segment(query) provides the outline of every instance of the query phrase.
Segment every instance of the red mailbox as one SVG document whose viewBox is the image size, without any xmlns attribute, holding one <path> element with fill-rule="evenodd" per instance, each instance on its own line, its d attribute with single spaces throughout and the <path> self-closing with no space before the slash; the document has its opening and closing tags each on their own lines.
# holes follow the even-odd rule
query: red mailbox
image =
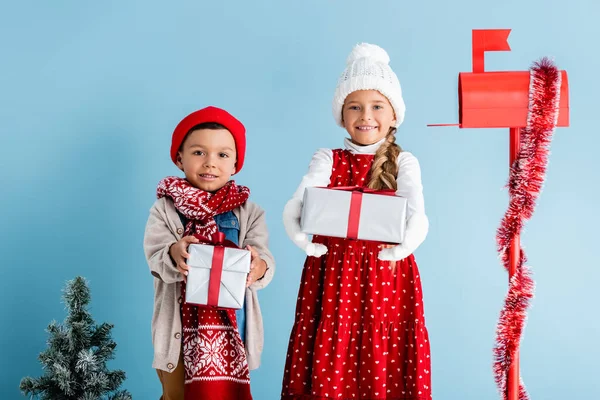
<svg viewBox="0 0 600 400">
<path fill-rule="evenodd" d="M 458 78 L 459 124 L 431 124 L 427 126 L 458 126 L 462 128 L 521 128 L 527 125 L 529 99 L 530 71 L 506 71 L 484 72 L 484 52 L 489 51 L 511 51 L 507 41 L 510 29 L 498 29 L 496 30 L 473 30 L 473 72 L 460 72 Z M 569 103 L 568 80 L 566 71 L 561 71 L 562 79 L 560 94 L 560 103 L 557 127 L 563 127 L 569 126 Z"/>
<path fill-rule="evenodd" d="M 529 95 L 530 73 L 526 71 L 510 72 L 460 73 L 458 81 L 459 111 L 459 124 L 461 128 L 497 128 L 526 127 L 529 104 Z M 561 71 L 562 78 L 560 94 L 560 101 L 557 127 L 565 127 L 569 125 L 569 110 L 568 83 L 566 71 Z"/>
</svg>

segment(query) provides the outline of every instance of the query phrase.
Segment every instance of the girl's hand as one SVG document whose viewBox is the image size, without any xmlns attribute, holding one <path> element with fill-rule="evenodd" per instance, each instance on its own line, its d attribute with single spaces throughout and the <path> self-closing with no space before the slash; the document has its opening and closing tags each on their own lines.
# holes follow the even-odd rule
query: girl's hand
<svg viewBox="0 0 600 400">
<path fill-rule="evenodd" d="M 401 244 L 388 248 L 383 248 L 378 254 L 378 259 L 384 261 L 399 261 L 409 256 L 412 252 Z"/>
<path fill-rule="evenodd" d="M 322 256 L 327 253 L 328 250 L 326 246 L 322 244 L 318 243 L 313 243 L 311 242 L 306 245 L 305 251 L 308 256 L 312 256 L 318 258 Z"/>
<path fill-rule="evenodd" d="M 300 219 L 302 208 L 302 201 L 298 199 L 293 198 L 287 202 L 284 208 L 283 219 L 284 217 L 284 225 L 286 232 L 295 244 L 309 256 L 320 257 L 327 253 L 327 247 L 319 243 L 313 243 L 309 240 L 308 235 L 302 232 L 300 224 Z"/>
<path fill-rule="evenodd" d="M 267 265 L 265 261 L 261 259 L 257 251 L 251 246 L 247 245 L 245 248 L 251 252 L 251 262 L 250 271 L 247 278 L 246 287 L 248 287 L 252 284 L 259 279 L 263 277 L 267 269 Z"/>
<path fill-rule="evenodd" d="M 189 267 L 186 263 L 186 259 L 190 257 L 189 253 L 187 251 L 189 245 L 193 243 L 197 243 L 200 241 L 193 236 L 185 236 L 177 242 L 170 247 L 169 253 L 175 264 L 178 270 L 183 276 L 183 280 L 187 283 L 187 278 Z"/>
</svg>

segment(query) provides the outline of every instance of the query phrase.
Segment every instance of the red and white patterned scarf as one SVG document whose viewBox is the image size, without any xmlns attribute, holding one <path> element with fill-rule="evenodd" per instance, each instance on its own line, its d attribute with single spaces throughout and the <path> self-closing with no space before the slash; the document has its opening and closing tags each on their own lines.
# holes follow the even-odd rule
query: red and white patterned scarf
<svg viewBox="0 0 600 400">
<path fill-rule="evenodd" d="M 185 372 L 185 388 L 184 395 L 186 399 L 251 400 L 249 371 L 244 347 L 237 329 L 237 323 L 234 310 L 222 310 L 192 305 L 183 302 L 181 309 L 183 334 L 183 353 Z M 219 230 L 213 216 L 230 211 L 244 204 L 248 198 L 251 191 L 246 187 L 237 185 L 231 181 L 214 193 L 206 192 L 191 185 L 187 180 L 177 177 L 167 177 L 160 182 L 157 189 L 157 198 L 166 197 L 172 199 L 176 208 L 187 220 L 184 236 L 197 234 L 210 239 Z M 184 299 L 186 286 L 182 281 L 182 295 Z"/>
<path fill-rule="evenodd" d="M 157 189 L 157 198 L 168 197 L 172 199 L 177 210 L 185 216 L 188 221 L 185 228 L 185 235 L 189 235 L 198 234 L 205 237 L 212 237 L 218 230 L 214 217 L 216 215 L 228 212 L 244 204 L 248 199 L 250 191 L 247 187 L 236 185 L 234 181 L 228 181 L 226 185 L 214 193 L 208 192 L 200 189 L 193 186 L 185 179 L 177 177 L 167 177 L 160 182 Z"/>
</svg>

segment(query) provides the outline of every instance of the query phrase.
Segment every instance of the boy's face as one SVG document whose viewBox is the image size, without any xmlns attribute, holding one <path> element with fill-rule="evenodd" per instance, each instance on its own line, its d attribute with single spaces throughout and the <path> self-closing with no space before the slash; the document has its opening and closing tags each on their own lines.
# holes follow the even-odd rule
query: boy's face
<svg viewBox="0 0 600 400">
<path fill-rule="evenodd" d="M 342 118 L 344 126 L 354 142 L 361 145 L 369 145 L 375 143 L 384 138 L 388 134 L 390 127 L 394 126 L 396 122 L 394 111 L 388 99 L 378 91 L 374 90 L 359 90 L 348 95 L 345 101 L 342 112 Z"/>
<path fill-rule="evenodd" d="M 216 130 L 208 129 L 199 129 L 189 133 L 185 139 L 182 147 L 178 154 L 177 166 L 184 172 L 187 180 L 194 186 L 200 189 L 211 192 L 217 191 L 224 186 L 235 172 L 237 156 L 235 142 L 230 132 L 226 129 L 220 129 Z"/>
</svg>

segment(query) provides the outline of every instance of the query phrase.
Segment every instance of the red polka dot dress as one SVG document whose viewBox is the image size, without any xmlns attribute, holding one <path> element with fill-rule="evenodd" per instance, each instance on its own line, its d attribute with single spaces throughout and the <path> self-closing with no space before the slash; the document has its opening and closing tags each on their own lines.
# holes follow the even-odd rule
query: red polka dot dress
<svg viewBox="0 0 600 400">
<path fill-rule="evenodd" d="M 419 270 L 413 256 L 395 262 L 377 260 L 377 256 L 382 246 L 374 242 L 315 236 L 312 242 L 325 244 L 329 251 L 320 258 L 308 257 L 304 266 L 296 309 L 295 321 L 290 338 L 283 381 L 282 399 L 289 400 L 327 399 L 394 400 L 431 400 L 430 347 L 425 323 Z M 333 164 L 330 186 L 366 186 L 373 158 L 373 154 L 354 154 L 347 150 L 333 150 Z"/>
</svg>

